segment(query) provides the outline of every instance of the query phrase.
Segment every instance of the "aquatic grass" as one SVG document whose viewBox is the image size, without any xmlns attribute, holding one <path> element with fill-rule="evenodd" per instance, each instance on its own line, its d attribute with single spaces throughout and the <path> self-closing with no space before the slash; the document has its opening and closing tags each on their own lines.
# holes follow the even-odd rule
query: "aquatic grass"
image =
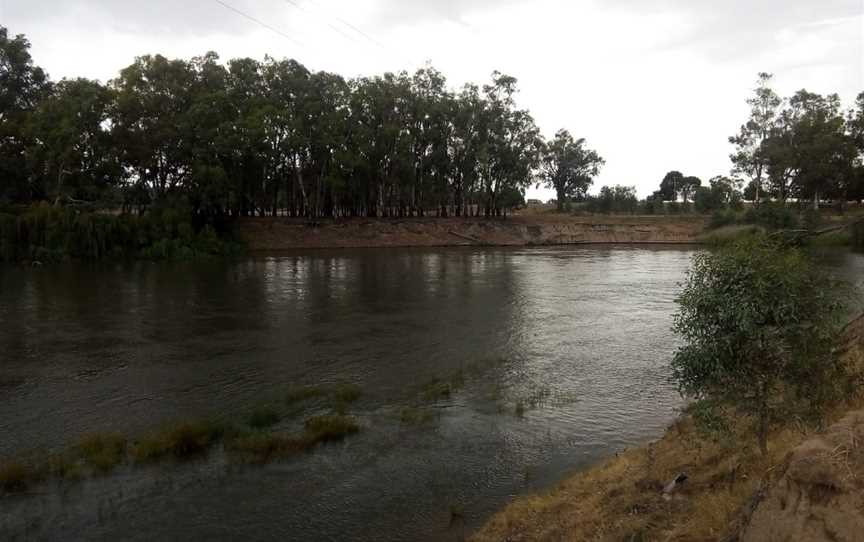
<svg viewBox="0 0 864 542">
<path fill-rule="evenodd" d="M 247 424 L 253 428 L 260 429 L 270 427 L 280 422 L 282 418 L 281 414 L 271 405 L 263 404 L 255 407 L 247 419 Z"/>
<path fill-rule="evenodd" d="M 8 493 L 23 492 L 34 482 L 39 478 L 38 474 L 32 466 L 26 463 L 15 460 L 11 460 L 6 462 L 0 463 L 0 489 Z"/>
<path fill-rule="evenodd" d="M 449 381 L 433 380 L 423 387 L 421 394 L 422 398 L 427 401 L 435 401 L 449 398 L 454 391 Z"/>
<path fill-rule="evenodd" d="M 426 425 L 437 420 L 438 416 L 435 413 L 428 410 L 416 407 L 406 407 L 400 410 L 400 423 L 404 425 L 417 426 Z"/>
<path fill-rule="evenodd" d="M 188 421 L 171 425 L 146 437 L 137 443 L 133 450 L 133 457 L 138 462 L 156 461 L 169 456 L 182 459 L 201 454 L 209 448 L 222 432 L 222 427 L 208 421 Z"/>
<path fill-rule="evenodd" d="M 47 475 L 69 481 L 76 481 L 83 478 L 85 474 L 84 469 L 79 459 L 69 452 L 55 454 L 48 457 L 44 466 Z"/>
<path fill-rule="evenodd" d="M 526 411 L 526 406 L 524 400 L 521 399 L 516 402 L 514 409 L 514 412 L 517 417 L 523 417 Z"/>
<path fill-rule="evenodd" d="M 292 405 L 313 399 L 323 397 L 327 395 L 327 389 L 323 386 L 311 386 L 294 387 L 289 389 L 285 394 L 284 400 L 287 405 Z"/>
<path fill-rule="evenodd" d="M 297 439 L 293 439 L 282 434 L 267 432 L 255 432 L 236 436 L 225 441 L 225 450 L 235 458 L 243 462 L 260 464 L 268 462 L 281 455 L 302 451 L 302 444 Z"/>
<path fill-rule="evenodd" d="M 354 418 L 342 415 L 321 415 L 308 418 L 304 423 L 305 432 L 303 438 L 309 447 L 313 446 L 318 443 L 342 440 L 346 437 L 359 431 L 360 427 Z"/>
<path fill-rule="evenodd" d="M 342 383 L 337 385 L 332 389 L 331 394 L 335 401 L 348 404 L 355 402 L 362 396 L 363 392 L 362 390 L 358 385 L 349 383 Z"/>
<path fill-rule="evenodd" d="M 102 434 L 85 435 L 73 449 L 80 456 L 85 463 L 100 472 L 108 472 L 121 463 L 126 459 L 127 438 L 121 434 L 113 433 L 106 433 Z"/>
</svg>

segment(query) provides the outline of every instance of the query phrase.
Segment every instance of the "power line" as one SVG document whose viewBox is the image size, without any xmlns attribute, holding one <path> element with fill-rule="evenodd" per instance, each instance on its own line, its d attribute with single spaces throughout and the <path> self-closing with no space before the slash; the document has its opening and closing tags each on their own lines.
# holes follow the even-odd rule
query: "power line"
<svg viewBox="0 0 864 542">
<path fill-rule="evenodd" d="M 373 37 L 368 34 L 356 26 L 352 24 L 346 20 L 332 13 L 327 10 L 329 15 L 344 25 L 353 30 L 358 34 L 379 47 L 386 50 L 385 46 Z M 310 4 L 318 5 L 317 2 L 313 2 L 312 0 L 307 0 Z"/>
<path fill-rule="evenodd" d="M 232 6 L 221 0 L 213 0 L 217 3 L 229 10 L 273 32 L 302 47 L 304 44 L 286 33 Z"/>
<path fill-rule="evenodd" d="M 334 25 L 329 23 L 330 22 L 325 22 L 326 25 L 332 29 L 337 32 L 344 37 L 355 41 L 357 40 L 354 37 L 344 32 L 340 29 Z M 306 13 L 312 13 L 304 7 L 293 0 L 283 0 L 297 9 L 302 11 Z"/>
</svg>

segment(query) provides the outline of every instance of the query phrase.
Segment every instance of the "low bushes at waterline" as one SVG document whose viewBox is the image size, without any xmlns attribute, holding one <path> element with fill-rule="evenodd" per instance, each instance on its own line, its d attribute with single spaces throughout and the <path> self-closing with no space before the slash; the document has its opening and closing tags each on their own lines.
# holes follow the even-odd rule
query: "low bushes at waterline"
<svg viewBox="0 0 864 542">
<path fill-rule="evenodd" d="M 117 215 L 42 204 L 21 209 L 10 209 L 0 212 L 0 261 L 12 262 L 25 261 L 53 262 L 67 260 L 98 260 L 116 258 L 133 258 L 186 260 L 210 256 L 228 255 L 241 251 L 241 245 L 225 233 L 220 235 L 211 225 L 193 226 L 190 213 L 174 208 L 155 208 L 142 215 L 122 214 Z"/>
</svg>

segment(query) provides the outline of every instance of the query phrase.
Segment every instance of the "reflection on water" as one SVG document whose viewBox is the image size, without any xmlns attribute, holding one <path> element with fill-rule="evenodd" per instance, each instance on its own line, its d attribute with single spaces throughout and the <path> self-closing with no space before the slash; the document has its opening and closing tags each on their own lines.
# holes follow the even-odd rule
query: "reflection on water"
<svg viewBox="0 0 864 542">
<path fill-rule="evenodd" d="M 65 444 L 90 431 L 116 430 L 135 436 L 166 420 L 199 415 L 233 418 L 263 397 L 278 397 L 289 385 L 350 381 L 361 385 L 365 393 L 355 412 L 367 429 L 358 436 L 304 457 L 257 468 L 230 466 L 217 454 L 191 465 L 130 470 L 63 489 L 6 501 L 0 509 L 0 538 L 153 539 L 295 539 L 418 540 L 459 539 L 513 495 L 550 484 L 567 471 L 659 434 L 675 413 L 680 400 L 668 381 L 666 365 L 675 344 L 670 328 L 675 296 L 692 252 L 641 248 L 559 248 L 528 250 L 473 249 L 325 251 L 221 264 L 171 266 L 143 264 L 111 267 L 66 266 L 44 270 L 0 268 L 0 455 Z M 477 364 L 489 367 L 438 408 L 439 421 L 432 429 L 400 427 L 398 413 L 422 382 Z M 825 253 L 824 262 L 854 280 L 864 276 L 864 258 L 846 253 Z M 537 394 L 559 398 L 517 417 L 512 406 Z M 450 516 L 451 506 L 464 511 L 464 518 Z"/>
</svg>

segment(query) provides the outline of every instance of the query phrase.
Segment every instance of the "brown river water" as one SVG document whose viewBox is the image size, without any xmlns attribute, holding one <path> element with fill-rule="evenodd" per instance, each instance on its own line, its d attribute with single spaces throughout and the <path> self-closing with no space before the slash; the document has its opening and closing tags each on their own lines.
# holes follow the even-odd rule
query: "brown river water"
<svg viewBox="0 0 864 542">
<path fill-rule="evenodd" d="M 547 487 L 570 472 L 660 435 L 683 403 L 668 378 L 668 363 L 677 343 L 670 329 L 675 299 L 694 250 L 685 248 L 596 246 L 525 249 L 381 249 L 303 252 L 229 262 L 178 264 L 66 265 L 36 269 L 0 266 L 0 457 L 65 446 L 91 431 L 114 431 L 138 436 L 168 421 L 199 416 L 231 420 L 262 400 L 299 385 L 349 382 L 361 386 L 364 396 L 350 409 L 364 430 L 342 442 L 260 467 L 230 463 L 219 450 L 191 462 L 120 468 L 113 474 L 72 484 L 46 483 L 24 495 L 0 497 L 0 540 L 461 540 L 514 496 Z M 419 385 L 456 371 L 477 368 L 454 395 L 434 403 L 435 423 L 416 427 L 400 423 L 400 411 L 415 400 Z M 862 286 L 864 255 L 831 250 L 820 257 L 827 270 Z"/>
</svg>

